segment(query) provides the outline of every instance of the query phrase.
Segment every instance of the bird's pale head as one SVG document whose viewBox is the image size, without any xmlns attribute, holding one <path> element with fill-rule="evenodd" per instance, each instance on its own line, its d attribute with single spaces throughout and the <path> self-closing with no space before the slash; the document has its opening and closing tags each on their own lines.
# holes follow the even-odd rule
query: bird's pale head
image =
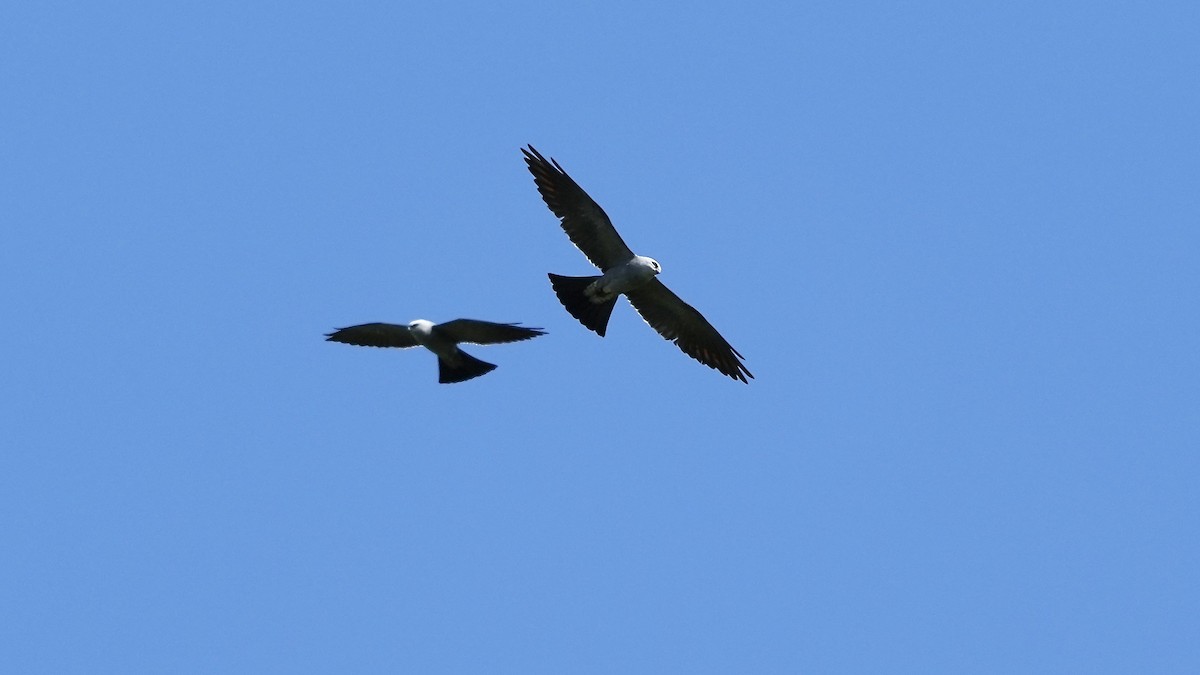
<svg viewBox="0 0 1200 675">
<path fill-rule="evenodd" d="M 427 320 L 419 319 L 409 322 L 408 327 L 410 333 L 427 335 L 431 333 L 434 324 Z"/>
<path fill-rule="evenodd" d="M 639 265 L 649 271 L 654 275 L 657 275 L 661 273 L 661 266 L 655 259 L 644 256 L 637 256 L 637 258 Z"/>
</svg>

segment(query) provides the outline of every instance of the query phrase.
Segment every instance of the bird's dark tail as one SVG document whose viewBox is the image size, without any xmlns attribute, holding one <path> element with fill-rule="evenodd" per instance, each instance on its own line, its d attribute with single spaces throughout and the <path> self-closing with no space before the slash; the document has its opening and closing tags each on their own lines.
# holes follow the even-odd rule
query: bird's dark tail
<svg viewBox="0 0 1200 675">
<path fill-rule="evenodd" d="M 605 302 L 595 303 L 586 295 L 585 290 L 591 283 L 602 277 L 597 276 L 581 277 L 562 276 L 550 273 L 548 277 L 557 296 L 566 310 L 586 327 L 603 337 L 611 314 L 615 305 L 617 295 Z"/>
<path fill-rule="evenodd" d="M 439 356 L 438 360 L 439 368 L 439 383 L 457 383 L 478 377 L 494 370 L 497 366 L 478 359 L 459 349 L 452 358 L 448 359 Z"/>
</svg>

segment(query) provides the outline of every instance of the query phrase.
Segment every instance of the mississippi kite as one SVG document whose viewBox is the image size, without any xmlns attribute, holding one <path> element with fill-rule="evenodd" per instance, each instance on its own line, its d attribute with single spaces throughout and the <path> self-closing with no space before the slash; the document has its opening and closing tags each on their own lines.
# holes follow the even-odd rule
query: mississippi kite
<svg viewBox="0 0 1200 675">
<path fill-rule="evenodd" d="M 414 320 L 406 326 L 384 323 L 371 323 L 342 328 L 326 335 L 326 340 L 361 346 L 409 348 L 421 345 L 438 356 L 439 383 L 457 383 L 483 375 L 494 370 L 497 366 L 475 358 L 458 348 L 458 343 L 465 343 L 485 345 L 527 340 L 545 334 L 542 329 L 525 327 L 512 323 L 498 323 L 462 318 L 436 325 L 428 320 Z"/>
<path fill-rule="evenodd" d="M 602 272 L 601 276 L 573 277 L 548 274 L 554 290 L 564 308 L 586 327 L 603 337 L 617 297 L 623 293 L 645 321 L 665 339 L 674 342 L 686 355 L 732 378 L 746 383 L 753 376 L 741 361 L 742 357 L 698 311 L 683 301 L 656 278 L 662 269 L 656 260 L 634 254 L 622 239 L 601 207 L 552 159 L 548 161 L 531 145 L 521 151 L 539 192 L 550 209 L 561 221 L 561 226 L 575 246 Z"/>
</svg>

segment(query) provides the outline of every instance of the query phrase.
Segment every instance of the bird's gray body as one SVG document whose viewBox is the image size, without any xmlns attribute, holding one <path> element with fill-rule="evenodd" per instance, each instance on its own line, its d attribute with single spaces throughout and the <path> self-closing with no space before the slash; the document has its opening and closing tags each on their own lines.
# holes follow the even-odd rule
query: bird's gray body
<svg viewBox="0 0 1200 675">
<path fill-rule="evenodd" d="M 424 347 L 441 358 L 451 358 L 460 351 L 455 341 L 444 334 L 444 331 L 435 330 L 436 325 L 428 320 L 418 319 L 409 323 L 407 328 L 417 344 Z"/>
<path fill-rule="evenodd" d="M 595 281 L 588 286 L 585 293 L 592 302 L 597 304 L 610 301 L 619 295 L 633 291 L 645 285 L 661 272 L 661 267 L 658 262 L 648 257 L 634 255 L 628 260 L 610 267 Z"/>
</svg>

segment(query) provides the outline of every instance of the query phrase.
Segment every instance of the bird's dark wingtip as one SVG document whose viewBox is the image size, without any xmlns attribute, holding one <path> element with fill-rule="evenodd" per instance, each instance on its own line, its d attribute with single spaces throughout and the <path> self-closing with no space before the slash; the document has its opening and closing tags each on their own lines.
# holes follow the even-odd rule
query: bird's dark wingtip
<svg viewBox="0 0 1200 675">
<path fill-rule="evenodd" d="M 521 151 L 525 157 L 526 161 L 531 163 L 537 161 L 546 162 L 545 158 L 531 144 L 526 144 L 528 146 L 521 148 Z"/>
<path fill-rule="evenodd" d="M 732 378 L 746 384 L 750 384 L 747 378 L 754 379 L 754 376 L 739 359 L 729 364 L 724 368 L 721 369 L 723 373 Z M 730 350 L 740 359 L 741 355 L 730 346 Z"/>
<path fill-rule="evenodd" d="M 546 335 L 547 331 L 543 328 L 539 327 L 524 326 L 519 323 L 521 322 L 508 322 L 503 324 L 520 330 L 526 332 L 530 338 Z"/>
</svg>

